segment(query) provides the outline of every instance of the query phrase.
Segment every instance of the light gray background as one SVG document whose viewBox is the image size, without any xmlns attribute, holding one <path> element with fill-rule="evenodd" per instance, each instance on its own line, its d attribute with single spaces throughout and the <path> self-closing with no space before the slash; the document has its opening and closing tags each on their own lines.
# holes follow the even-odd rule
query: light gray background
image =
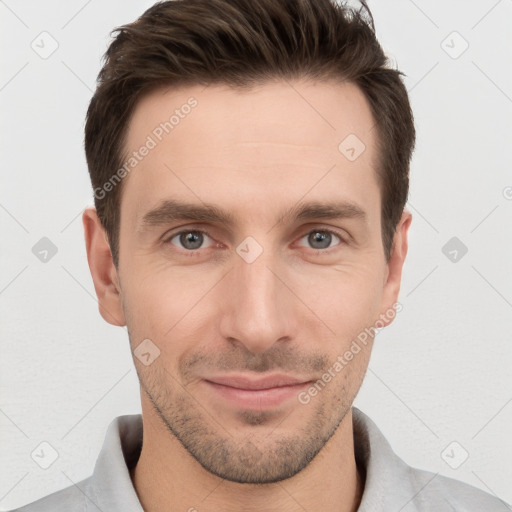
<svg viewBox="0 0 512 512">
<path fill-rule="evenodd" d="M 404 307 L 394 323 L 379 334 L 367 377 L 355 404 L 374 418 L 395 449 L 408 463 L 468 482 L 512 503 L 512 444 L 510 437 L 512 422 L 512 229 L 512 68 L 512 1 L 375 1 L 371 2 L 380 41 L 406 77 L 417 125 L 418 141 L 412 167 L 409 208 L 414 215 L 400 301 Z M 100 318 L 84 249 L 80 212 L 93 201 L 82 147 L 84 117 L 111 28 L 138 18 L 152 1 L 28 1 L 0 0 L 1 68 L 0 84 L 1 124 L 1 188 L 0 192 L 1 248 L 0 304 L 2 311 L 0 394 L 0 510 L 9 510 L 78 481 L 91 473 L 109 421 L 117 415 L 139 412 L 138 387 L 125 329 L 110 326 Z M 39 468 L 30 455 L 44 440 L 55 448 L 59 456 L 49 469 Z M 44 263 L 31 250 L 42 237 L 49 237 L 59 252 Z M 441 249 L 454 236 L 469 249 L 453 263 Z M 45 31 L 60 45 L 46 60 L 40 57 L 30 45 L 48 51 L 52 43 Z M 457 469 L 451 469 L 463 459 L 466 450 L 470 457 Z"/>
</svg>

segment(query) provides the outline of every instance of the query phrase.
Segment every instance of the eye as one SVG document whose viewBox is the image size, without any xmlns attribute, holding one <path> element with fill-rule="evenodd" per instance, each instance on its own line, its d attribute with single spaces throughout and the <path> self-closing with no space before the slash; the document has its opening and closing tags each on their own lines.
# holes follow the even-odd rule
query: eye
<svg viewBox="0 0 512 512">
<path fill-rule="evenodd" d="M 213 241 L 206 232 L 198 230 L 189 230 L 176 233 L 169 237 L 166 242 L 171 244 L 176 245 L 180 248 L 189 251 L 194 251 L 198 249 L 201 249 L 203 244 L 207 239 L 213 242 Z"/>
<path fill-rule="evenodd" d="M 324 229 L 317 229 L 312 231 L 311 231 L 300 240 L 306 239 L 306 242 L 310 248 L 318 250 L 328 249 L 334 247 L 330 244 L 333 242 L 338 241 L 338 245 L 345 242 L 342 237 L 333 231 Z"/>
</svg>

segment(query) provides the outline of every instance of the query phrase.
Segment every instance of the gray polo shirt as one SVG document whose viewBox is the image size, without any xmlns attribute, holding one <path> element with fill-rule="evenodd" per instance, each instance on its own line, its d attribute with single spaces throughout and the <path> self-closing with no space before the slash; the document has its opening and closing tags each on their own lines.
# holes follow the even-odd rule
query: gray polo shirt
<svg viewBox="0 0 512 512">
<path fill-rule="evenodd" d="M 353 408 L 355 452 L 358 464 L 366 472 L 364 491 L 358 512 L 502 512 L 511 510 L 504 502 L 471 486 L 443 476 L 410 467 L 393 452 L 389 444 L 374 423 L 357 408 Z M 25 512 L 143 512 L 142 508 L 130 478 L 129 470 L 137 461 L 140 454 L 142 439 L 142 415 L 126 415 L 115 418 L 109 426 L 103 446 L 91 477 L 21 508 L 17 511 Z"/>
</svg>

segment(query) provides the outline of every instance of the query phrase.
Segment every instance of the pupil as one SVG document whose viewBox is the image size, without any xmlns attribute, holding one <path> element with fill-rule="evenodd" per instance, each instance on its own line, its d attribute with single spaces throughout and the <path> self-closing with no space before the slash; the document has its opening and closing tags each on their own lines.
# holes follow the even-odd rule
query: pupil
<svg viewBox="0 0 512 512">
<path fill-rule="evenodd" d="M 202 243 L 202 234 L 197 233 L 193 232 L 189 232 L 181 235 L 180 240 L 181 244 L 186 248 L 191 249 L 195 249 L 200 247 Z"/>
<path fill-rule="evenodd" d="M 319 232 L 315 232 L 310 235 L 310 243 L 312 243 L 313 247 L 316 248 L 325 248 L 329 247 L 331 240 L 331 235 L 328 233 Z M 314 245 L 318 242 L 321 244 L 318 246 Z"/>
</svg>

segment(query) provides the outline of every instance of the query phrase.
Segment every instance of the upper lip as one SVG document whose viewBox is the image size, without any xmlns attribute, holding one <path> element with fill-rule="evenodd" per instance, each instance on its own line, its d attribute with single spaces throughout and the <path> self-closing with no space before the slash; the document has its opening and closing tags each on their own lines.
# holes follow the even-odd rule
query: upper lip
<svg viewBox="0 0 512 512">
<path fill-rule="evenodd" d="M 269 389 L 279 387 L 301 384 L 309 382 L 307 379 L 302 379 L 283 374 L 274 374 L 263 377 L 253 378 L 241 375 L 219 376 L 206 378 L 205 380 L 217 384 L 231 387 L 241 389 L 257 390 L 264 389 Z"/>
</svg>

